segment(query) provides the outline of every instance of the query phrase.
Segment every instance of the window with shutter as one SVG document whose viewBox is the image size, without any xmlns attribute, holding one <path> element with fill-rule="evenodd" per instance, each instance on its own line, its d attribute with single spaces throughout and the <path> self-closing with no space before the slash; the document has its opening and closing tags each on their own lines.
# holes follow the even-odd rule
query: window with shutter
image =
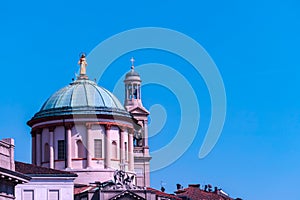
<svg viewBox="0 0 300 200">
<path fill-rule="evenodd" d="M 63 140 L 58 140 L 58 160 L 64 160 L 65 158 L 65 141 Z"/>
<path fill-rule="evenodd" d="M 94 157 L 97 158 L 102 158 L 102 140 L 100 139 L 95 139 L 94 142 Z"/>
<path fill-rule="evenodd" d="M 48 194 L 49 198 L 47 199 L 52 200 L 59 200 L 59 190 L 49 190 L 49 196 Z"/>
<path fill-rule="evenodd" d="M 34 191 L 32 190 L 24 190 L 23 193 L 23 199 L 26 200 L 34 200 Z"/>
</svg>

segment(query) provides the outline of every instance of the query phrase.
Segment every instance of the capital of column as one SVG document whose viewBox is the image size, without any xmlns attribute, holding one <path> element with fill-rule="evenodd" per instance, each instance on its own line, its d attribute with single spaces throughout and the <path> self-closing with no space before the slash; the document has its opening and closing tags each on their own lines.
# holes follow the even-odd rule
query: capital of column
<svg viewBox="0 0 300 200">
<path fill-rule="evenodd" d="M 42 129 L 37 129 L 34 131 L 36 135 L 39 134 L 43 133 L 42 132 Z"/>
<path fill-rule="evenodd" d="M 49 132 L 54 132 L 54 131 L 56 127 L 54 126 L 52 126 L 48 128 Z"/>
<path fill-rule="evenodd" d="M 67 130 L 71 130 L 73 126 L 73 124 L 66 124 L 65 127 Z"/>
<path fill-rule="evenodd" d="M 32 130 L 31 131 L 30 133 L 32 137 L 35 137 L 36 135 L 36 131 Z"/>
<path fill-rule="evenodd" d="M 92 124 L 91 123 L 87 123 L 86 126 L 87 129 L 91 129 L 92 128 Z"/>
<path fill-rule="evenodd" d="M 127 127 L 123 126 L 119 126 L 120 133 L 121 132 L 125 132 L 127 129 Z"/>
<path fill-rule="evenodd" d="M 111 130 L 112 125 L 110 124 L 106 124 L 105 127 L 106 130 Z"/>
<path fill-rule="evenodd" d="M 133 128 L 129 128 L 128 130 L 128 134 L 129 134 L 133 135 L 134 133 L 134 129 Z"/>
</svg>

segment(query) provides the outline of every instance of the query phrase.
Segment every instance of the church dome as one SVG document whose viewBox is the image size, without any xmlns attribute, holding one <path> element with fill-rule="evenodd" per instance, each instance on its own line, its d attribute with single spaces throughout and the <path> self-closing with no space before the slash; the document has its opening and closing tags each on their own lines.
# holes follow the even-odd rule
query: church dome
<svg viewBox="0 0 300 200">
<path fill-rule="evenodd" d="M 125 77 L 126 77 L 126 79 L 133 76 L 140 77 L 140 76 L 136 71 L 135 72 L 133 68 L 131 71 L 127 73 Z"/>
<path fill-rule="evenodd" d="M 93 81 L 86 79 L 78 79 L 67 86 L 59 90 L 52 95 L 43 105 L 39 112 L 34 115 L 33 119 L 56 116 L 68 115 L 81 114 L 97 114 L 125 116 L 127 117 L 130 116 L 118 99 L 110 92 L 104 88 L 99 86 Z"/>
</svg>

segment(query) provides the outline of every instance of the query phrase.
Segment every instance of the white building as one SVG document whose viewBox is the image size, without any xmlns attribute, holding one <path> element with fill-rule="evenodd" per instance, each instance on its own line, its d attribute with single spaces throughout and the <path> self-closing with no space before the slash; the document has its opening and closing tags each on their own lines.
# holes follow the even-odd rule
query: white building
<svg viewBox="0 0 300 200">
<path fill-rule="evenodd" d="M 6 139 L 0 140 L 0 200 L 6 200 L 15 199 L 15 186 L 18 184 L 22 184 L 27 183 L 30 179 L 30 177 L 16 171 L 15 171 L 14 150 L 15 146 L 14 145 L 14 140 L 10 138 Z"/>
<path fill-rule="evenodd" d="M 16 199 L 19 200 L 69 200 L 73 199 L 74 193 L 74 180 L 77 176 L 77 175 L 69 172 L 52 169 L 24 163 L 15 161 L 16 171 L 25 174 L 31 178 L 30 182 L 16 186 Z"/>
</svg>

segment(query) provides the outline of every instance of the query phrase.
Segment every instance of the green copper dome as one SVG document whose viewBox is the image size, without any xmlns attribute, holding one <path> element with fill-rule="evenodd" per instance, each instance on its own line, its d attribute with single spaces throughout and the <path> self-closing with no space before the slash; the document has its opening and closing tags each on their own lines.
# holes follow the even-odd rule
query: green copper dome
<svg viewBox="0 0 300 200">
<path fill-rule="evenodd" d="M 95 82 L 85 79 L 78 79 L 67 86 L 59 90 L 52 95 L 44 104 L 39 112 L 34 115 L 33 119 L 35 119 L 53 116 L 69 115 L 80 114 L 97 114 L 114 115 L 129 116 L 128 112 L 125 109 L 118 99 L 110 92 L 104 88 L 99 86 Z"/>
</svg>

